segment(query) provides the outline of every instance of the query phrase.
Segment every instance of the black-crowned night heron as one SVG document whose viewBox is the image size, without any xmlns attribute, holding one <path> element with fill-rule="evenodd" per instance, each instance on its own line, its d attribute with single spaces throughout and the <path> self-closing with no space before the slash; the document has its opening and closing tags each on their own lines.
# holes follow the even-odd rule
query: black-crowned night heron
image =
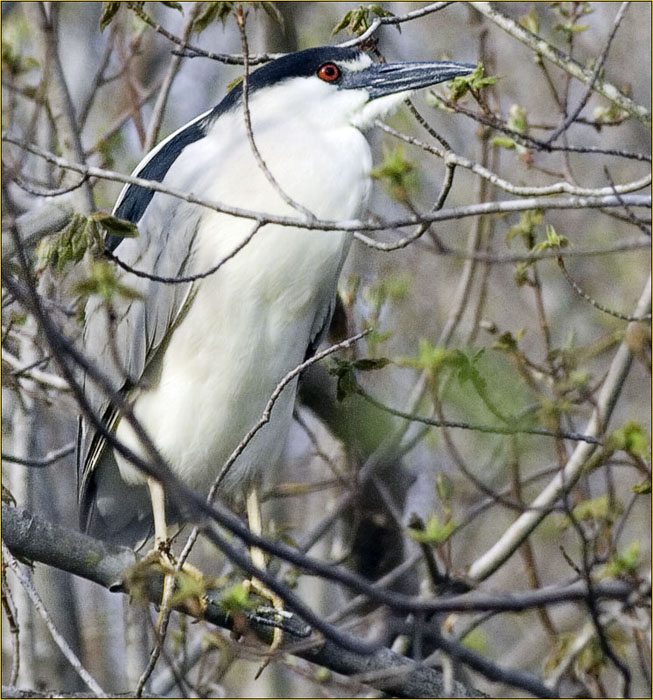
<svg viewBox="0 0 653 700">
<path fill-rule="evenodd" d="M 139 293 L 139 298 L 113 300 L 111 314 L 103 301 L 92 299 L 86 307 L 85 350 L 133 404 L 134 413 L 172 469 L 187 485 L 206 495 L 229 455 L 259 418 L 281 379 L 315 351 L 328 327 L 333 310 L 338 277 L 352 240 L 350 232 L 324 231 L 267 223 L 214 274 L 191 283 L 168 284 L 123 273 L 123 283 Z M 328 221 L 353 220 L 364 214 L 370 190 L 371 152 L 363 132 L 377 118 L 402 102 L 410 91 L 471 73 L 473 65 L 449 62 L 379 64 L 357 49 L 325 47 L 296 52 L 269 63 L 249 75 L 248 100 L 254 142 L 276 185 L 269 178 L 254 155 L 246 127 L 242 86 L 235 86 L 219 104 L 163 140 L 137 167 L 134 174 L 199 197 L 255 212 L 296 218 L 309 215 Z M 252 220 L 218 212 L 163 193 L 128 184 L 120 195 L 113 214 L 138 224 L 139 237 L 107 241 L 116 256 L 131 267 L 165 277 L 187 276 L 206 271 L 235 250 L 252 232 Z M 157 540 L 166 540 L 164 490 L 106 444 L 104 438 L 86 424 L 82 429 L 80 459 L 80 512 L 83 530 L 98 536 L 132 545 L 150 532 L 154 511 Z M 290 427 L 297 381 L 289 382 L 273 409 L 270 422 L 258 432 L 227 473 L 218 491 L 222 499 L 255 492 L 262 470 L 274 470 Z M 86 390 L 94 408 L 119 439 L 139 455 L 147 455 L 131 427 L 111 407 L 106 395 L 87 379 Z M 179 518 L 168 503 L 168 521 Z"/>
</svg>

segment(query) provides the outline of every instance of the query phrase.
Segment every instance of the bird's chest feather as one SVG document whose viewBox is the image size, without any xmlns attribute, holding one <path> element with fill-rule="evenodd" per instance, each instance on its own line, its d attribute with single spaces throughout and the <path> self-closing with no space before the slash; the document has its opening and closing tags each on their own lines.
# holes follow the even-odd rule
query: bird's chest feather
<svg viewBox="0 0 653 700">
<path fill-rule="evenodd" d="M 225 319 L 237 316 L 232 327 L 241 329 L 245 344 L 254 336 L 268 340 L 272 352 L 280 351 L 283 344 L 310 343 L 315 316 L 323 317 L 334 296 L 338 276 L 351 242 L 351 235 L 338 231 L 313 230 L 267 223 L 232 257 L 254 229 L 256 222 L 211 211 L 204 217 L 197 236 L 193 261 L 193 268 L 199 272 L 210 268 L 225 258 L 231 257 L 217 272 L 200 283 L 191 314 L 214 319 L 218 328 L 223 327 Z M 284 193 L 320 218 L 330 220 L 348 220 L 359 217 L 365 209 L 369 195 L 371 159 L 368 143 L 358 130 L 348 126 L 322 133 L 305 125 L 289 123 L 279 138 L 279 130 L 255 129 L 256 144 L 268 169 Z M 297 219 L 303 216 L 284 200 L 257 163 L 246 138 L 238 140 L 239 146 L 217 143 L 213 154 L 226 164 L 216 179 L 198 182 L 205 196 L 244 209 Z M 203 154 L 211 153 L 211 139 L 207 139 Z M 224 339 L 216 338 L 216 344 L 224 343 Z"/>
<path fill-rule="evenodd" d="M 337 280 L 351 241 L 351 234 L 267 224 L 215 273 L 196 284 L 191 302 L 148 371 L 146 387 L 135 406 L 177 473 L 193 482 L 197 464 L 212 463 L 211 482 L 214 472 L 260 417 L 274 389 L 286 374 L 303 361 L 307 347 L 327 320 L 336 290 Z M 369 191 L 370 153 L 362 134 L 350 127 L 321 138 L 318 148 L 313 145 L 309 160 L 304 150 L 306 133 L 290 143 L 261 137 L 256 142 L 267 165 L 285 192 L 319 217 L 331 220 L 359 218 L 366 204 Z M 285 202 L 258 167 L 248 147 L 232 152 L 226 146 L 212 153 L 208 148 L 184 156 L 199 158 L 198 179 L 189 188 L 198 195 L 250 210 L 296 218 L 300 215 Z M 202 220 L 194 242 L 192 272 L 203 272 L 234 252 L 252 231 L 253 221 L 210 211 Z M 248 477 L 262 461 L 277 459 L 291 418 L 296 382 L 291 383 L 275 406 L 271 423 L 260 432 L 233 468 L 233 485 Z M 225 165 L 217 179 L 207 180 L 201 160 L 219 156 Z"/>
</svg>

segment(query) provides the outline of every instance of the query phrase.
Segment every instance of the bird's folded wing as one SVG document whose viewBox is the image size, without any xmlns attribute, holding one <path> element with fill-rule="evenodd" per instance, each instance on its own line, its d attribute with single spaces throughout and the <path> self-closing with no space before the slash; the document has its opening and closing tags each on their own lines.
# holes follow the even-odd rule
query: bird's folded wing
<svg viewBox="0 0 653 700">
<path fill-rule="evenodd" d="M 138 391 L 146 369 L 183 313 L 193 293 L 193 283 L 162 282 L 117 268 L 120 275 L 120 283 L 130 291 L 125 294 L 118 293 L 108 302 L 96 295 L 87 302 L 83 344 L 83 351 L 108 380 L 113 390 L 125 393 Z M 135 270 L 160 277 L 176 278 L 194 273 L 193 264 L 194 243 L 202 208 L 166 194 L 156 193 L 138 223 L 139 236 L 125 239 L 115 249 L 114 254 L 123 262 Z M 85 510 L 90 477 L 105 448 L 105 440 L 86 419 L 81 430 L 78 460 L 78 480 L 80 503 Z M 111 406 L 108 391 L 85 375 L 82 379 L 85 393 L 96 418 L 101 418 L 109 428 L 115 429 L 119 417 Z"/>
</svg>

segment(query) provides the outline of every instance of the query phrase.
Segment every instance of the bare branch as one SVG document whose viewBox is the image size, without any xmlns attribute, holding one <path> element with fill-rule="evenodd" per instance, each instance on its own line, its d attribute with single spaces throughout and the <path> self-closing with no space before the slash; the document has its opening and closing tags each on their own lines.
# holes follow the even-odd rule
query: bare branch
<svg viewBox="0 0 653 700">
<path fill-rule="evenodd" d="M 549 135 L 547 143 L 553 143 L 560 135 L 566 131 L 569 127 L 577 118 L 587 103 L 594 89 L 595 84 L 601 72 L 617 30 L 622 21 L 629 4 L 629 2 L 622 2 L 614 21 L 606 43 L 597 60 L 591 75 L 585 92 L 576 108 L 563 120 L 562 124 Z"/>
<path fill-rule="evenodd" d="M 2 452 L 2 460 L 9 462 L 37 468 L 47 467 L 53 464 L 67 456 L 74 453 L 76 447 L 76 443 L 72 442 L 59 449 L 50 451 L 42 459 L 27 459 L 19 457 Z"/>
<path fill-rule="evenodd" d="M 630 316 L 609 308 L 599 303 L 585 292 L 571 276 L 568 271 L 562 258 L 558 256 L 558 264 L 566 280 L 578 295 L 589 303 L 595 308 L 616 318 L 627 321 L 639 321 L 652 319 L 650 312 L 642 317 Z"/>
<path fill-rule="evenodd" d="M 521 434 L 527 434 L 547 436 L 578 441 L 594 445 L 599 445 L 603 444 L 601 440 L 593 435 L 561 431 L 559 432 L 543 428 L 511 426 L 494 426 L 468 423 L 463 421 L 446 421 L 408 413 L 387 406 L 369 394 L 361 387 L 357 385 L 357 393 L 378 408 L 402 419 L 436 427 L 456 428 L 484 433 L 492 433 L 504 435 Z"/>
<path fill-rule="evenodd" d="M 31 25 L 39 29 L 32 34 L 40 56 L 40 65 L 49 72 L 47 83 L 48 100 L 59 135 L 59 139 L 64 157 L 80 162 L 83 162 L 83 151 L 73 105 L 63 72 L 58 52 L 57 38 L 52 20 L 46 14 L 45 4 L 41 2 L 32 2 L 25 6 Z M 94 208 L 93 193 L 87 182 L 82 181 L 80 191 L 83 195 L 78 201 L 78 207 L 89 214 Z M 57 6 L 50 6 L 50 13 L 58 12 Z"/>
<path fill-rule="evenodd" d="M 29 597 L 55 642 L 65 657 L 83 681 L 96 696 L 104 698 L 110 697 L 102 689 L 94 678 L 88 673 L 66 641 L 57 629 L 52 620 L 33 584 L 31 575 L 25 565 L 19 563 L 6 546 L 3 537 L 2 548 L 2 559 L 12 570 Z"/>
<path fill-rule="evenodd" d="M 149 122 L 143 149 L 146 153 L 152 150 L 157 142 L 160 129 L 171 88 L 174 80 L 181 66 L 182 56 L 178 55 L 173 55 L 171 59 L 153 108 L 152 115 Z M 182 50 L 185 48 L 192 32 L 194 22 L 201 7 L 200 2 L 195 2 L 188 16 L 184 28 L 180 46 Z"/>
<path fill-rule="evenodd" d="M 173 196 L 187 202 L 200 205 L 218 212 L 265 222 L 313 230 L 360 231 L 364 230 L 369 232 L 393 228 L 401 228 L 423 223 L 449 220 L 489 214 L 527 211 L 532 209 L 557 210 L 630 206 L 650 209 L 651 196 L 629 194 L 620 198 L 614 195 L 581 197 L 572 196 L 563 198 L 535 197 L 521 200 L 509 200 L 456 207 L 383 222 L 350 220 L 340 221 L 312 221 L 257 212 L 230 206 L 210 200 L 201 199 L 190 193 L 163 185 L 158 181 L 129 176 L 117 172 L 70 162 L 10 135 L 3 133 L 3 140 L 18 145 L 60 167 L 100 178 L 134 185 Z M 396 249 L 401 244 L 380 244 L 358 232 L 355 236 L 367 245 L 379 250 L 388 251 Z"/>
<path fill-rule="evenodd" d="M 374 124 L 387 133 L 407 143 L 417 146 L 425 151 L 442 158 L 446 163 L 458 165 L 473 172 L 506 192 L 521 196 L 544 196 L 563 193 L 581 197 L 594 197 L 638 191 L 650 185 L 652 180 L 650 172 L 638 180 L 630 183 L 601 188 L 582 188 L 565 181 L 543 186 L 519 186 L 505 180 L 485 167 L 453 152 L 439 149 L 394 129 L 378 119 Z"/>
<path fill-rule="evenodd" d="M 538 36 L 529 31 L 498 10 L 489 2 L 469 2 L 472 6 L 506 32 L 574 77 L 585 84 L 590 84 L 592 80 L 592 73 L 583 67 L 577 62 Z M 613 85 L 599 77 L 594 84 L 595 90 L 614 103 L 619 107 L 643 122 L 646 126 L 651 127 L 651 117 L 649 111 L 625 95 Z"/>
<path fill-rule="evenodd" d="M 48 388 L 56 389 L 60 391 L 69 391 L 69 387 L 67 382 L 59 376 L 39 369 L 36 367 L 24 368 L 20 359 L 14 356 L 3 348 L 2 351 L 2 361 L 14 370 L 14 376 L 20 376 L 28 378 L 41 385 Z"/>
<path fill-rule="evenodd" d="M 396 25 L 419 18 L 438 11 L 455 3 L 451 2 L 437 2 L 418 9 L 401 15 L 397 15 L 375 18 L 367 30 L 358 37 L 354 39 L 339 44 L 340 47 L 344 47 L 359 46 L 368 39 L 383 25 Z"/>
<path fill-rule="evenodd" d="M 110 545 L 43 520 L 24 511 L 17 510 L 3 503 L 3 537 L 11 550 L 17 554 L 57 567 L 96 582 L 114 591 L 120 591 L 128 562 L 136 562 L 134 553 L 129 549 Z M 385 648 L 381 648 L 369 655 L 363 655 L 345 650 L 326 640 L 312 640 L 307 645 L 303 623 L 298 620 L 284 627 L 285 644 L 289 651 L 314 663 L 348 675 L 395 666 L 412 665 L 413 671 L 410 675 L 384 682 L 382 688 L 401 697 L 441 697 L 442 679 L 440 672 L 419 665 Z M 219 596 L 209 601 L 204 618 L 212 623 L 231 630 L 234 626 L 234 617 L 221 610 Z M 272 629 L 254 616 L 248 617 L 248 624 L 264 642 L 269 642 Z M 154 604 L 160 602 L 163 577 L 159 575 L 154 577 L 146 592 Z M 482 697 L 481 693 L 457 683 L 456 692 L 458 697 Z"/>
<path fill-rule="evenodd" d="M 523 541 L 544 518 L 547 510 L 565 493 L 574 485 L 583 472 L 584 465 L 592 455 L 595 448 L 594 444 L 588 442 L 579 444 L 569 459 L 562 472 L 558 474 L 530 505 L 535 509 L 526 512 L 514 522 L 491 548 L 474 562 L 469 570 L 469 576 L 476 581 L 483 580 L 493 573 L 506 559 L 512 555 Z M 597 436 L 604 432 L 622 388 L 632 362 L 632 353 L 627 341 L 624 339 L 615 355 L 600 393 L 594 410 L 585 430 L 586 435 Z M 651 311 L 651 280 L 650 275 L 633 314 L 638 317 L 643 317 Z"/>
</svg>

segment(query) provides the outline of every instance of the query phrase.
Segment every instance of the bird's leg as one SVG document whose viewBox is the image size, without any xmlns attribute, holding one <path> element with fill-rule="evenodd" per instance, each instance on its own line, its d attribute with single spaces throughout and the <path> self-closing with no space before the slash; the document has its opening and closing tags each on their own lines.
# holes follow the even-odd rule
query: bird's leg
<svg viewBox="0 0 653 700">
<path fill-rule="evenodd" d="M 165 496 L 163 486 L 157 481 L 148 477 L 148 482 L 153 514 L 155 534 L 155 552 L 164 570 L 164 581 L 162 598 L 157 623 L 157 632 L 161 631 L 162 620 L 170 604 L 174 590 L 176 576 L 179 569 L 176 560 L 170 550 L 170 542 L 167 535 L 167 528 L 165 512 Z M 204 587 L 204 579 L 202 571 L 185 561 L 180 568 L 186 574 Z M 206 608 L 206 599 L 202 596 L 198 596 L 199 600 L 198 612 L 203 612 Z"/>
<path fill-rule="evenodd" d="M 163 617 L 168 608 L 174 589 L 175 580 L 174 571 L 174 561 L 170 554 L 165 513 L 165 496 L 163 486 L 152 478 L 148 478 L 148 484 L 153 514 L 155 534 L 155 547 L 165 571 L 162 599 L 158 616 L 156 630 L 160 633 Z"/>
<path fill-rule="evenodd" d="M 163 552 L 167 547 L 167 529 L 165 513 L 165 498 L 163 486 L 157 481 L 150 477 L 148 480 L 148 486 L 150 493 L 154 523 L 156 548 Z"/>
<path fill-rule="evenodd" d="M 249 526 L 252 533 L 260 536 L 262 532 L 262 523 L 258 492 L 255 486 L 248 494 L 246 503 Z M 268 600 L 276 611 L 283 611 L 283 601 L 280 597 L 270 590 L 254 576 L 246 584 L 247 588 L 253 592 Z M 252 562 L 258 569 L 265 569 L 266 565 L 264 553 L 259 547 L 251 546 L 250 553 Z M 274 627 L 272 643 L 270 647 L 270 654 L 276 651 L 282 643 L 283 635 L 281 628 Z M 256 679 L 269 663 L 270 657 L 263 664 L 256 675 Z M 277 615 L 277 622 L 282 619 Z"/>
</svg>

